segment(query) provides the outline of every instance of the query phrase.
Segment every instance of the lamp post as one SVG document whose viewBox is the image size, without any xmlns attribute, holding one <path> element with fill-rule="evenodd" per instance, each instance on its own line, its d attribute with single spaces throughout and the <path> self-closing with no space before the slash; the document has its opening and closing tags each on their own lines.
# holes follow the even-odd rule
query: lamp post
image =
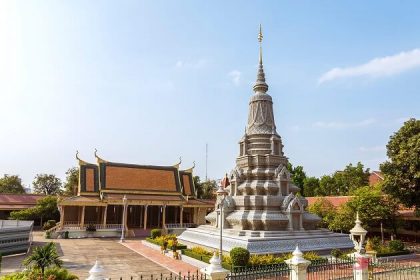
<svg viewBox="0 0 420 280">
<path fill-rule="evenodd" d="M 127 202 L 127 198 L 125 194 L 122 200 L 123 200 L 123 210 L 122 225 L 122 229 L 120 241 L 121 243 L 124 242 L 125 236 L 124 238 L 125 232 L 125 222 L 126 214 Z"/>
<path fill-rule="evenodd" d="M 356 223 L 354 227 L 350 230 L 350 237 L 353 242 L 354 246 L 355 249 L 358 254 L 363 253 L 364 253 L 364 249 L 363 246 L 367 232 L 361 225 L 361 222 L 359 218 L 359 213 L 357 212 L 356 220 L 355 223 Z"/>
</svg>

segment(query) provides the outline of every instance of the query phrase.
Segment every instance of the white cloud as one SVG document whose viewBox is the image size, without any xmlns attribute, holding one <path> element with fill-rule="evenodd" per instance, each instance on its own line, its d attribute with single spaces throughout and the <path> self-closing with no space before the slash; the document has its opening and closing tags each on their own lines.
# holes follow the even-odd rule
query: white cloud
<svg viewBox="0 0 420 280">
<path fill-rule="evenodd" d="M 236 70 L 232 70 L 232 71 L 228 73 L 228 75 L 231 79 L 231 80 L 234 85 L 239 86 L 239 85 L 241 81 L 241 77 L 242 73 L 240 71 Z"/>
<path fill-rule="evenodd" d="M 367 147 L 361 146 L 363 147 L 359 147 L 359 151 L 364 152 L 381 152 L 386 151 L 386 146 L 384 145 L 376 145 L 378 146 Z"/>
<path fill-rule="evenodd" d="M 375 77 L 391 76 L 420 66 L 420 49 L 414 49 L 412 50 L 389 56 L 377 58 L 375 58 L 364 64 L 359 65 L 351 67 L 341 68 L 334 68 L 327 72 L 322 75 L 318 81 L 319 84 L 341 78 L 362 76 Z"/>
<path fill-rule="evenodd" d="M 200 60 L 192 61 L 188 61 L 178 60 L 175 65 L 176 68 L 186 68 L 199 69 L 205 67 L 207 64 L 207 60 L 205 59 L 198 59 Z"/>
<path fill-rule="evenodd" d="M 361 127 L 365 127 L 373 124 L 376 123 L 376 120 L 372 118 L 368 119 L 366 119 L 361 121 L 355 122 L 340 122 L 334 121 L 328 122 L 320 121 L 316 122 L 311 126 L 318 128 L 326 128 L 337 129 L 344 128 Z"/>
</svg>

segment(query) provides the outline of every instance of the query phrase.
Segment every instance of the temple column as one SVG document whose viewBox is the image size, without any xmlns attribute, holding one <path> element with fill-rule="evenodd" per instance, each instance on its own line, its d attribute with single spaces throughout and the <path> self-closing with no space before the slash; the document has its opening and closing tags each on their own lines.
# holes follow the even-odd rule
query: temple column
<svg viewBox="0 0 420 280">
<path fill-rule="evenodd" d="M 103 219 L 103 227 L 105 228 L 107 220 L 107 204 L 104 208 Z"/>
<path fill-rule="evenodd" d="M 180 226 L 182 229 L 183 225 L 183 206 L 181 206 L 180 209 Z"/>
<path fill-rule="evenodd" d="M 145 231 L 147 228 L 147 219 L 148 205 L 145 205 L 144 208 L 144 219 L 143 224 Z"/>
<path fill-rule="evenodd" d="M 300 213 L 299 218 L 300 216 L 300 230 L 304 230 L 303 225 L 303 213 Z"/>
<path fill-rule="evenodd" d="M 84 227 L 85 213 L 85 206 L 82 206 L 82 210 L 80 222 L 80 228 L 83 228 Z"/>
<path fill-rule="evenodd" d="M 288 213 L 288 221 L 289 219 L 288 225 L 288 229 L 289 231 L 293 231 L 293 218 L 291 213 Z"/>
<path fill-rule="evenodd" d="M 65 206 L 60 206 L 61 209 L 60 214 L 60 229 L 63 229 L 64 225 L 64 220 L 65 216 L 64 218 L 65 212 Z"/>
<path fill-rule="evenodd" d="M 163 211 L 162 218 L 162 228 L 165 228 L 166 220 L 166 205 L 163 205 L 162 208 L 162 213 Z"/>
<path fill-rule="evenodd" d="M 139 226 L 140 228 L 144 225 L 142 224 L 143 222 L 143 210 L 144 206 L 142 205 L 140 205 L 140 222 Z"/>
</svg>

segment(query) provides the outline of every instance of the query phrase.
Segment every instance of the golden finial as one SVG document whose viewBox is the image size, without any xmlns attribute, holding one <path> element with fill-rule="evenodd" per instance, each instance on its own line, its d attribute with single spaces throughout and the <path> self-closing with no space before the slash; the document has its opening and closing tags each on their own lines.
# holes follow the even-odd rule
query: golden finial
<svg viewBox="0 0 420 280">
<path fill-rule="evenodd" d="M 262 27 L 261 23 L 259 27 L 258 41 L 261 43 L 263 38 Z"/>
</svg>

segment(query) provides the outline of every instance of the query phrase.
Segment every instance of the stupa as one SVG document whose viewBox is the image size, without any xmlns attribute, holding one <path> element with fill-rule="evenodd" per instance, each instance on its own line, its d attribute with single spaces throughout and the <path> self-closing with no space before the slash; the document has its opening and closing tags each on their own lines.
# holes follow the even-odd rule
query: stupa
<svg viewBox="0 0 420 280">
<path fill-rule="evenodd" d="M 274 118 L 272 97 L 267 93 L 268 89 L 263 68 L 262 49 L 262 43 L 263 35 L 260 27 L 258 38 L 260 44 L 259 53 L 259 63 L 256 82 L 253 87 L 254 92 L 249 103 L 248 121 L 244 135 L 239 142 L 239 155 L 236 160 L 236 166 L 229 175 L 230 185 L 225 189 L 228 193 L 223 205 L 223 224 L 217 211 L 212 212 L 205 218 L 211 224 L 188 229 L 179 236 L 179 240 L 185 244 L 204 246 L 210 248 L 218 248 L 220 226 L 223 226 L 223 250 L 228 251 L 234 247 L 244 247 L 254 254 L 275 254 L 293 251 L 297 244 L 304 251 L 320 251 L 327 252 L 335 248 L 353 248 L 349 235 L 336 233 L 317 227 L 321 219 L 317 216 L 306 211 L 307 200 L 298 193 L 300 189 L 291 182 L 291 174 L 287 168 L 288 160 L 283 151 L 282 139 L 277 132 Z M 216 209 L 220 206 L 220 198 L 217 199 Z"/>
</svg>

